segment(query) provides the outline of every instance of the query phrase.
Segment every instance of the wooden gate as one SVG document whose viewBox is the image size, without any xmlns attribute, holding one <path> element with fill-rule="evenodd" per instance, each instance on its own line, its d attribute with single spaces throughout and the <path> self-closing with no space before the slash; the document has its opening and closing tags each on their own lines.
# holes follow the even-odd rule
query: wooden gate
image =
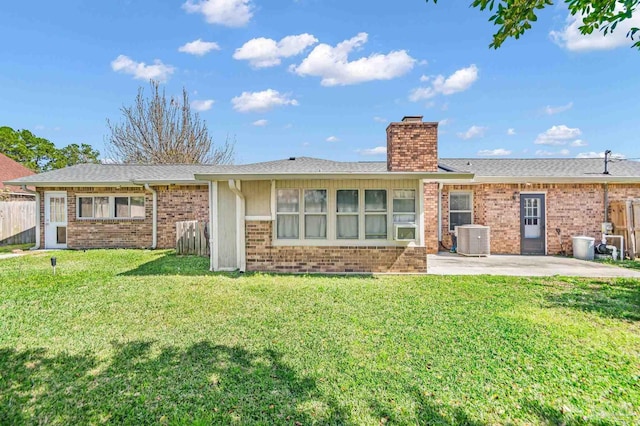
<svg viewBox="0 0 640 426">
<path fill-rule="evenodd" d="M 35 201 L 2 201 L 0 204 L 0 245 L 6 245 L 35 243 L 36 211 L 36 205 Z"/>
<path fill-rule="evenodd" d="M 180 255 L 186 255 L 209 256 L 209 235 L 207 222 L 189 221 L 185 221 L 181 222 L 176 222 L 176 253 Z"/>
<path fill-rule="evenodd" d="M 609 206 L 609 220 L 613 225 L 613 230 L 612 234 L 616 235 L 620 235 L 624 237 L 627 253 L 632 260 L 640 256 L 640 246 L 639 242 L 640 236 L 640 199 L 630 199 L 625 201 L 611 202 Z"/>
</svg>

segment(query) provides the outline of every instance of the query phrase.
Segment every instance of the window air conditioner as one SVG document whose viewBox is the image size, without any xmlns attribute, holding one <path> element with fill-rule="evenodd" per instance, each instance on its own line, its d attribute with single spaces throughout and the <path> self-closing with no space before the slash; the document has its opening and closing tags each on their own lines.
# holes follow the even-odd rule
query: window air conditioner
<svg viewBox="0 0 640 426">
<path fill-rule="evenodd" d="M 398 223 L 394 225 L 394 239 L 398 241 L 415 241 L 416 239 L 417 228 L 416 224 L 412 223 Z"/>
<path fill-rule="evenodd" d="M 457 227 L 457 252 L 462 255 L 469 256 L 490 256 L 490 229 L 488 226 L 476 225 L 464 225 Z"/>
</svg>

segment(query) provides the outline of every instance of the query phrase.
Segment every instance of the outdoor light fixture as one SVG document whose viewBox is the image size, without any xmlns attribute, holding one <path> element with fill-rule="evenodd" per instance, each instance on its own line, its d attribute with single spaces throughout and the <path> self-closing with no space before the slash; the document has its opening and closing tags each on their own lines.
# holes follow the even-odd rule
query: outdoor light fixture
<svg viewBox="0 0 640 426">
<path fill-rule="evenodd" d="M 51 265 L 53 269 L 53 273 L 55 276 L 56 270 L 57 258 L 55 257 L 51 257 L 50 259 Z"/>
</svg>

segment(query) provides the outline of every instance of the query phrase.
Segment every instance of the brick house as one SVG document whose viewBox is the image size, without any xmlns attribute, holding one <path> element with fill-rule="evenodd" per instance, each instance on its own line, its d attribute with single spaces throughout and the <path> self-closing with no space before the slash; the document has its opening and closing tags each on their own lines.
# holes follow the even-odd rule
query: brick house
<svg viewBox="0 0 640 426">
<path fill-rule="evenodd" d="M 34 199 L 34 195 L 30 192 L 20 186 L 14 186 L 6 185 L 2 182 L 18 178 L 35 174 L 33 171 L 18 163 L 0 152 L 0 200 L 8 200 L 29 201 Z"/>
<path fill-rule="evenodd" d="M 599 237 L 609 201 L 640 197 L 640 162 L 618 161 L 609 165 L 609 174 L 604 174 L 603 159 L 442 159 L 437 156 L 437 123 L 422 122 L 422 117 L 408 117 L 387 127 L 387 162 L 340 162 L 302 157 L 244 165 L 79 165 L 9 182 L 14 185 L 35 185 L 40 208 L 38 244 L 46 248 L 172 248 L 175 243 L 175 222 L 186 220 L 209 221 L 211 232 L 211 269 L 294 272 L 426 272 L 427 255 L 450 245 L 454 226 L 472 223 L 490 226 L 492 253 L 517 254 L 557 254 L 560 250 L 557 230 L 570 251 L 570 236 L 580 234 Z"/>
</svg>

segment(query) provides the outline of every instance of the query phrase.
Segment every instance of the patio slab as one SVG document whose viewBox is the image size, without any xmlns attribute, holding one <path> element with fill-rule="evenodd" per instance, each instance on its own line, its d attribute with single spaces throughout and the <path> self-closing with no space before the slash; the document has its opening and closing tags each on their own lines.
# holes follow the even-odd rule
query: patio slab
<svg viewBox="0 0 640 426">
<path fill-rule="evenodd" d="M 555 275 L 598 278 L 617 277 L 640 278 L 640 271 L 633 270 L 600 263 L 559 256 L 529 256 L 507 255 L 493 255 L 486 257 L 469 257 L 448 253 L 440 253 L 436 255 L 428 255 L 427 264 L 427 273 L 437 275 L 496 275 L 519 276 L 551 276 Z"/>
</svg>

